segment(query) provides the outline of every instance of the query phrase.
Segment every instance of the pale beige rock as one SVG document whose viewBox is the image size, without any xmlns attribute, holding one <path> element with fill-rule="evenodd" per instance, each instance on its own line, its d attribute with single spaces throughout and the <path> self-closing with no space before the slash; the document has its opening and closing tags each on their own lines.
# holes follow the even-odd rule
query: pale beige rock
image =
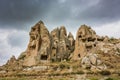
<svg viewBox="0 0 120 80">
<path fill-rule="evenodd" d="M 45 27 L 43 22 L 41 21 L 39 21 L 36 25 L 31 28 L 30 35 L 30 42 L 29 42 L 27 50 L 25 51 L 26 55 L 25 60 L 22 62 L 24 62 L 23 65 L 28 66 L 30 66 L 35 65 L 39 63 L 43 60 L 48 60 L 49 58 L 49 53 L 48 53 L 50 50 L 50 37 L 49 32 L 46 27 Z"/>
<path fill-rule="evenodd" d="M 9 59 L 11 60 L 8 60 L 6 64 L 9 65 L 14 65 L 12 64 L 16 63 L 17 59 L 16 60 L 15 56 L 13 56 Z"/>
<path fill-rule="evenodd" d="M 54 61 L 58 60 L 59 61 L 66 59 L 68 59 L 69 56 L 71 51 L 71 43 L 72 43 L 73 46 L 74 44 L 73 40 L 74 40 L 72 37 L 72 41 L 70 44 L 70 41 L 67 36 L 67 32 L 64 26 L 61 26 L 59 30 L 59 28 L 57 28 L 52 31 L 51 30 L 52 43 L 51 41 L 52 47 L 51 45 L 52 49 L 51 52 L 52 50 L 51 55 L 51 59 Z M 71 36 L 70 37 L 71 39 Z"/>
<path fill-rule="evenodd" d="M 91 47 L 94 45 L 90 43 L 94 42 L 96 39 L 96 34 L 94 30 L 93 30 L 89 27 L 85 25 L 82 25 L 77 32 L 76 36 L 77 34 L 75 44 L 75 48 L 73 56 L 72 60 L 73 59 L 74 60 L 78 60 L 83 57 L 87 54 L 88 48 L 86 47 Z"/>
<path fill-rule="evenodd" d="M 100 58 L 99 58 L 97 54 L 94 54 L 90 53 L 92 54 L 88 54 L 84 57 L 82 59 L 81 63 L 83 68 L 88 68 L 88 67 L 92 70 L 100 70 L 98 71 L 103 70 L 107 69 L 106 65 L 103 63 L 102 62 Z"/>
<path fill-rule="evenodd" d="M 86 67 L 86 65 L 89 67 L 96 66 L 97 64 L 97 67 L 95 68 L 101 67 L 103 63 L 99 58 L 98 60 L 98 54 L 96 57 L 97 52 L 100 53 L 100 52 L 97 51 L 101 51 L 101 53 L 101 54 L 106 55 L 106 53 L 108 54 L 112 54 L 112 55 L 116 54 L 118 57 L 120 53 L 120 40 L 116 39 L 110 39 L 110 38 L 106 36 L 106 37 L 96 35 L 96 32 L 90 27 L 86 25 L 81 25 L 81 26 L 78 30 L 76 34 L 76 40 L 74 40 L 72 33 L 69 33 L 67 36 L 67 31 L 65 27 L 63 26 L 62 26 L 51 31 L 51 33 L 49 33 L 49 32 L 42 21 L 40 21 L 32 27 L 30 33 L 29 32 L 30 38 L 29 43 L 27 49 L 22 53 L 21 54 L 18 59 L 15 60 L 13 57 L 14 61 L 19 63 L 21 66 L 21 64 L 24 66 L 32 66 L 40 64 L 46 63 L 46 64 L 53 61 L 67 61 L 68 59 L 75 60 L 82 60 L 81 64 L 85 64 L 85 65 L 82 65 Z M 96 53 L 94 54 L 89 54 L 91 53 Z M 10 61 L 9 63 L 11 63 Z"/>
</svg>

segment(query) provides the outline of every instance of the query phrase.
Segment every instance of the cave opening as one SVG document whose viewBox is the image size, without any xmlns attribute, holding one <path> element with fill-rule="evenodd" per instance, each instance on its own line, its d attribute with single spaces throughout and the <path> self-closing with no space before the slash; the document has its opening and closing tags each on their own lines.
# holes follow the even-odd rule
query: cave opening
<svg viewBox="0 0 120 80">
<path fill-rule="evenodd" d="M 81 57 L 79 53 L 78 55 L 79 59 Z"/>
<path fill-rule="evenodd" d="M 48 56 L 46 55 L 41 55 L 41 60 L 47 60 Z"/>
</svg>

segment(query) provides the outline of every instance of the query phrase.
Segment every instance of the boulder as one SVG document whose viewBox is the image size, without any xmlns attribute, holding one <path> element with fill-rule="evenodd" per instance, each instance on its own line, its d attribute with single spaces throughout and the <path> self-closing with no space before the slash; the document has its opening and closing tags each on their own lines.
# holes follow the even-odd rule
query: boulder
<svg viewBox="0 0 120 80">
<path fill-rule="evenodd" d="M 97 54 L 91 54 L 93 53 L 89 54 L 88 54 L 84 57 L 82 59 L 81 63 L 83 68 L 87 68 L 87 70 L 89 65 L 89 69 L 94 70 L 94 69 L 98 70 L 102 70 L 107 69 L 106 65 L 104 64 L 98 56 Z"/>
</svg>

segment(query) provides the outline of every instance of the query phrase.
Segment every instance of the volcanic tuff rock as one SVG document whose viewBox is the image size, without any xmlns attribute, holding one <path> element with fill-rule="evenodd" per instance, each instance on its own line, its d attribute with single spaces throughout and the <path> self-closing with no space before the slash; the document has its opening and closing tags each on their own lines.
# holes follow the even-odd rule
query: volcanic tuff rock
<svg viewBox="0 0 120 80">
<path fill-rule="evenodd" d="M 8 65 L 12 65 L 12 64 L 16 63 L 16 59 L 15 56 L 13 56 L 9 59 L 11 60 L 8 60 L 6 64 Z"/>
<path fill-rule="evenodd" d="M 47 60 L 51 57 L 48 56 L 50 56 L 49 52 L 50 54 L 51 45 L 51 41 L 49 32 L 46 27 L 45 27 L 43 22 L 41 21 L 39 21 L 36 25 L 32 27 L 30 33 L 29 32 L 30 38 L 30 39 L 27 50 L 25 52 L 25 56 L 24 60 L 23 65 L 25 65 L 29 66 L 38 64 L 40 61 L 41 60 Z"/>
<path fill-rule="evenodd" d="M 31 28 L 30 35 L 30 39 L 27 50 L 20 55 L 19 60 L 23 59 L 23 65 L 26 66 L 30 66 L 38 64 L 42 62 L 56 61 L 67 60 L 69 56 L 74 50 L 74 43 L 75 41 L 72 34 L 70 32 L 68 36 L 67 37 L 67 32 L 65 27 L 63 26 L 62 26 L 59 28 L 54 29 L 50 34 L 49 32 L 42 21 L 39 21 L 36 25 Z"/>
<path fill-rule="evenodd" d="M 92 28 L 86 25 L 81 25 L 81 26 L 78 30 L 76 36 L 76 41 L 70 31 L 68 35 L 67 34 L 66 27 L 62 26 L 53 30 L 49 33 L 48 29 L 47 29 L 42 21 L 40 21 L 32 27 L 30 33 L 29 32 L 30 38 L 30 40 L 27 48 L 26 51 L 21 54 L 17 60 L 13 58 L 10 60 L 12 60 L 19 63 L 19 65 L 28 66 L 32 66 L 37 65 L 43 63 L 47 63 L 54 62 L 59 61 L 57 62 L 71 60 L 71 61 L 78 60 L 76 61 L 81 61 L 81 63 L 84 67 L 88 65 L 89 65 L 91 69 L 94 68 L 99 69 L 97 68 L 103 69 L 107 68 L 105 63 L 104 62 L 108 64 L 106 65 L 111 65 L 106 62 L 106 61 L 110 61 L 110 58 L 115 58 L 116 56 L 118 60 L 117 61 L 119 62 L 118 56 L 120 56 L 120 40 L 118 39 L 110 38 L 106 36 L 105 37 L 99 36 L 97 35 L 95 31 L 91 29 Z M 104 56 L 108 55 L 106 56 L 112 55 L 112 57 L 107 58 L 107 60 L 105 56 L 105 59 L 99 59 L 104 57 Z M 11 61 L 10 61 L 6 64 L 11 64 Z M 103 57 L 98 58 L 100 57 L 98 56 L 102 56 Z"/>
<path fill-rule="evenodd" d="M 83 56 L 81 63 L 84 68 L 88 68 L 92 70 L 92 69 L 96 70 L 94 69 L 101 70 L 105 70 L 107 67 L 106 66 L 101 60 L 98 56 L 99 55 L 95 54 L 89 53 L 91 54 L 87 54 L 84 58 Z"/>
<path fill-rule="evenodd" d="M 89 27 L 85 25 L 82 25 L 77 32 L 76 36 L 77 34 L 76 38 L 75 45 L 75 48 L 73 58 L 74 60 L 78 60 L 82 57 L 84 57 L 87 53 L 89 51 L 94 47 L 95 42 L 96 38 L 96 34 L 95 31 L 94 31 Z"/>
</svg>

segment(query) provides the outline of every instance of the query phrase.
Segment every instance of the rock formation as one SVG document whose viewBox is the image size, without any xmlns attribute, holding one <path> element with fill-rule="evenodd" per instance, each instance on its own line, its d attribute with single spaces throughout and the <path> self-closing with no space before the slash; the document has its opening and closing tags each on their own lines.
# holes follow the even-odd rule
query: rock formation
<svg viewBox="0 0 120 80">
<path fill-rule="evenodd" d="M 96 34 L 95 31 L 94 31 L 89 27 L 85 25 L 82 25 L 77 32 L 76 36 L 77 34 L 76 38 L 75 45 L 75 48 L 73 58 L 73 60 L 79 60 L 80 58 L 85 56 L 94 46 L 96 38 Z"/>
<path fill-rule="evenodd" d="M 50 34 L 49 32 L 42 21 L 39 21 L 36 25 L 32 27 L 30 33 L 29 32 L 30 38 L 30 39 L 27 50 L 20 55 L 19 60 L 23 59 L 23 65 L 26 66 L 30 66 L 38 64 L 42 62 L 57 61 L 67 60 L 71 53 L 72 51 L 73 53 L 74 47 L 74 43 L 75 41 L 72 34 L 70 33 L 67 37 L 67 32 L 65 27 L 63 26 L 62 26 L 59 28 L 54 29 Z"/>
<path fill-rule="evenodd" d="M 70 52 L 72 53 L 74 51 L 75 45 L 75 41 L 73 36 L 71 32 L 70 31 L 68 35 L 68 39 L 70 42 Z"/>
<path fill-rule="evenodd" d="M 51 43 L 50 44 L 51 39 L 50 41 L 50 36 L 49 32 L 46 27 L 45 27 L 43 22 L 41 21 L 39 21 L 36 25 L 32 27 L 30 33 L 29 32 L 30 38 L 30 39 L 27 50 L 23 53 L 25 53 L 25 58 L 23 64 L 23 65 L 32 66 L 30 65 L 35 65 L 39 63 L 40 63 L 40 61 L 44 60 L 48 60 L 50 55 L 49 55 L 51 47 L 50 45 Z"/>
<path fill-rule="evenodd" d="M 69 56 L 72 51 L 71 50 L 72 46 L 74 46 L 74 39 L 72 35 L 73 34 L 68 35 L 68 36 L 67 38 L 67 33 L 65 28 L 63 25 L 62 28 L 61 26 L 59 30 L 59 28 L 55 29 L 51 32 L 52 42 L 52 48 L 51 52 L 52 50 L 51 54 L 51 58 L 53 61 L 57 61 L 58 60 L 59 61 L 68 59 Z"/>
<path fill-rule="evenodd" d="M 6 64 L 9 65 L 14 65 L 12 64 L 16 63 L 17 59 L 16 60 L 15 56 L 13 56 L 9 59 L 11 60 L 8 60 Z"/>
<path fill-rule="evenodd" d="M 91 69 L 98 69 L 100 70 L 108 68 L 106 65 L 110 65 L 113 66 L 107 62 L 112 62 L 111 59 L 111 58 L 113 59 L 117 58 L 119 60 L 113 62 L 119 62 L 120 50 L 120 40 L 118 39 L 110 38 L 106 36 L 104 37 L 98 36 L 95 31 L 91 29 L 92 28 L 86 25 L 82 25 L 78 30 L 76 36 L 76 40 L 74 40 L 74 38 L 71 32 L 67 35 L 66 27 L 62 26 L 53 30 L 49 33 L 49 32 L 42 21 L 40 21 L 32 27 L 30 33 L 29 32 L 30 40 L 27 49 L 17 58 L 19 59 L 15 59 L 15 57 L 12 57 L 10 61 L 8 61 L 6 65 L 12 65 L 12 62 L 23 66 L 33 66 L 44 63 L 48 63 L 64 61 L 70 60 L 73 61 L 81 61 L 81 63 L 79 64 L 83 65 L 84 68 L 88 67 Z M 112 56 L 110 57 L 108 57 L 108 56 Z M 106 59 L 106 55 L 107 57 Z"/>
<path fill-rule="evenodd" d="M 96 69 L 97 70 L 105 70 L 107 67 L 106 66 L 101 60 L 98 56 L 97 54 L 87 54 L 84 58 L 83 56 L 81 63 L 83 68 L 94 70 Z"/>
</svg>

